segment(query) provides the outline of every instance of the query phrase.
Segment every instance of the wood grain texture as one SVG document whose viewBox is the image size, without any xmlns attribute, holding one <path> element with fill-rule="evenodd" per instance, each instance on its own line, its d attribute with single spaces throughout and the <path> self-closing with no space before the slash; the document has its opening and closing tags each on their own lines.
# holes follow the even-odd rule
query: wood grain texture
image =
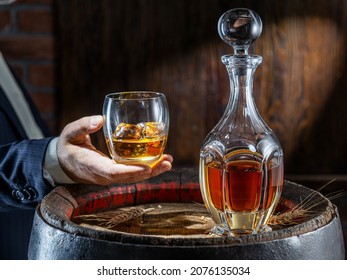
<svg viewBox="0 0 347 280">
<path fill-rule="evenodd" d="M 132 207 L 127 207 L 108 212 L 117 215 L 117 211 L 129 212 L 140 209 L 149 210 L 148 212 L 138 217 L 133 218 L 108 228 L 110 230 L 132 234 L 145 235 L 158 235 L 164 237 L 171 237 L 176 235 L 189 238 L 193 236 L 195 237 L 208 238 L 213 236 L 209 234 L 210 230 L 215 224 L 208 212 L 206 208 L 203 204 L 185 203 L 160 203 L 158 204 L 149 204 Z M 83 217 L 78 217 L 79 221 L 76 219 L 73 221 L 81 226 L 97 230 L 105 230 L 105 226 L 101 225 L 99 221 L 90 221 Z M 98 212 L 94 215 L 97 216 Z"/>
<path fill-rule="evenodd" d="M 229 97 L 229 83 L 226 70 L 220 60 L 222 54 L 232 53 L 231 49 L 219 39 L 216 26 L 219 16 L 229 8 L 246 7 L 255 10 L 262 18 L 264 26 L 262 34 L 250 52 L 263 56 L 263 63 L 255 72 L 254 95 L 260 113 L 279 138 L 285 153 L 285 169 L 288 174 L 313 173 L 345 173 L 347 169 L 345 142 L 347 135 L 345 109 L 347 103 L 346 86 L 347 1 L 339 0 L 328 1 L 318 0 L 271 0 L 247 1 L 169 0 L 165 1 L 145 0 L 111 1 L 73 0 L 69 1 L 57 1 L 59 20 L 60 81 L 61 85 L 60 106 L 61 128 L 67 123 L 84 115 L 101 113 L 104 94 L 115 91 L 144 89 L 165 92 L 169 103 L 171 124 L 167 152 L 174 156 L 176 166 L 193 166 L 198 164 L 200 148 L 205 137 L 221 117 Z M 97 147 L 107 152 L 101 131 L 93 139 Z"/>
</svg>

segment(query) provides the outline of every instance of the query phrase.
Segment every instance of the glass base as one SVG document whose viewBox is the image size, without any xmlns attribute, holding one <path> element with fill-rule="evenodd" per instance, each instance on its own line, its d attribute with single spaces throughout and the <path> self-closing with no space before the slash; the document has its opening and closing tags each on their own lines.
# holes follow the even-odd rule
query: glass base
<svg viewBox="0 0 347 280">
<path fill-rule="evenodd" d="M 270 226 L 266 225 L 264 226 L 258 230 L 240 229 L 233 229 L 228 231 L 228 236 L 235 237 L 242 235 L 257 234 L 271 232 L 272 230 L 272 228 Z"/>
<path fill-rule="evenodd" d="M 222 224 L 217 224 L 219 225 L 215 225 L 210 231 L 210 234 L 214 234 L 219 236 L 236 237 L 242 235 L 257 234 L 271 232 L 272 230 L 272 228 L 270 226 L 266 225 L 262 227 L 262 228 L 258 230 L 240 229 L 228 229 L 227 226 L 226 226 Z"/>
</svg>

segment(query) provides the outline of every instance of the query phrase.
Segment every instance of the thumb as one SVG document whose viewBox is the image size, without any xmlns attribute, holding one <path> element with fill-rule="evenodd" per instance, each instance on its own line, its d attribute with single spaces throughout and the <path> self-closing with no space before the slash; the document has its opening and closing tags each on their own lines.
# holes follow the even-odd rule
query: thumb
<svg viewBox="0 0 347 280">
<path fill-rule="evenodd" d="M 104 119 L 101 115 L 94 115 L 96 116 L 92 116 L 84 117 L 73 122 L 68 124 L 64 129 L 62 133 L 66 138 L 72 140 L 76 140 L 76 141 L 84 139 L 87 134 L 93 133 L 97 131 L 102 127 Z"/>
<path fill-rule="evenodd" d="M 90 129 L 89 133 L 93 133 L 97 131 L 102 127 L 104 120 L 103 116 L 99 115 L 94 115 L 96 116 L 86 117 L 90 119 Z"/>
</svg>

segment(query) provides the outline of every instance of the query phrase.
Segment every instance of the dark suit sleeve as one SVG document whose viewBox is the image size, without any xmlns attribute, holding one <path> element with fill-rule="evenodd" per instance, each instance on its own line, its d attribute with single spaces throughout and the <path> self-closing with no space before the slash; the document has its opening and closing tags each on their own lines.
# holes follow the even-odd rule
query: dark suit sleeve
<svg viewBox="0 0 347 280">
<path fill-rule="evenodd" d="M 24 140 L 5 145 L 0 145 L 0 209 L 8 209 L 13 207 L 18 208 L 34 208 L 40 200 L 54 188 L 43 178 L 43 163 L 45 156 L 45 152 L 49 143 L 52 138 L 43 138 L 45 139 L 33 140 Z"/>
</svg>

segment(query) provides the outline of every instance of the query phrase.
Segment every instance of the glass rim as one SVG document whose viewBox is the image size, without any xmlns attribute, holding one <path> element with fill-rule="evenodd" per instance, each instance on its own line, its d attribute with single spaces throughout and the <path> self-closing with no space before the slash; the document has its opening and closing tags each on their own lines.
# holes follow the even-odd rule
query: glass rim
<svg viewBox="0 0 347 280">
<path fill-rule="evenodd" d="M 135 90 L 133 91 L 127 91 L 113 92 L 106 94 L 105 98 L 116 99 L 123 100 L 121 99 L 127 100 L 125 99 L 133 100 L 137 100 L 154 99 L 160 97 L 166 98 L 165 94 L 160 92 L 153 91 L 139 90 Z"/>
</svg>

